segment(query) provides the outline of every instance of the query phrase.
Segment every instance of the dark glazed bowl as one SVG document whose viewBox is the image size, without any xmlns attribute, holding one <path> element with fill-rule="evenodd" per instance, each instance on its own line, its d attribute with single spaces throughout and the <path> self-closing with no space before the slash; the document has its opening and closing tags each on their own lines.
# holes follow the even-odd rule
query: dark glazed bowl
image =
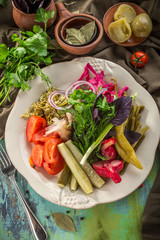
<svg viewBox="0 0 160 240">
<path fill-rule="evenodd" d="M 55 27 L 55 37 L 60 46 L 67 52 L 68 52 L 74 55 L 82 55 L 90 53 L 93 50 L 93 48 L 94 50 L 101 40 L 103 35 L 103 27 L 99 20 L 95 18 L 95 17 L 88 14 L 73 14 L 68 11 L 64 6 L 63 3 L 56 3 L 56 6 L 59 17 L 59 20 Z M 65 26 L 68 24 L 76 29 L 77 25 L 75 25 L 75 23 L 77 24 L 78 21 L 78 26 L 79 26 L 83 24 L 84 26 L 84 19 L 90 19 L 91 21 L 95 21 L 97 28 L 97 30 L 96 35 L 93 40 L 85 45 L 80 45 L 76 46 L 66 43 L 64 37 L 65 39 Z"/>
<path fill-rule="evenodd" d="M 141 13 L 147 13 L 143 8 L 133 3 L 127 2 L 123 2 L 116 4 L 112 6 L 112 7 L 108 9 L 103 18 L 103 24 L 105 32 L 112 42 L 113 42 L 119 45 L 127 47 L 135 46 L 143 42 L 148 38 L 146 37 L 136 37 L 133 33 L 131 36 L 128 40 L 123 43 L 116 42 L 115 40 L 111 38 L 108 32 L 108 28 L 110 24 L 110 23 L 114 22 L 114 14 L 120 5 L 125 4 L 127 4 L 133 7 L 137 15 Z"/>
<path fill-rule="evenodd" d="M 16 24 L 20 29 L 25 31 L 28 30 L 33 30 L 33 26 L 36 25 L 41 25 L 39 26 L 44 27 L 44 25 L 45 24 L 34 21 L 35 19 L 35 13 L 30 14 L 23 12 L 16 7 L 13 1 L 12 0 L 13 12 L 12 10 L 13 16 L 13 18 Z M 57 14 L 57 11 L 55 5 L 54 0 L 51 0 L 50 4 L 48 6 L 45 10 L 48 11 L 54 9 L 55 11 L 55 13 L 53 19 L 50 19 L 47 24 L 47 28 L 51 26 L 54 22 L 56 18 Z"/>
</svg>

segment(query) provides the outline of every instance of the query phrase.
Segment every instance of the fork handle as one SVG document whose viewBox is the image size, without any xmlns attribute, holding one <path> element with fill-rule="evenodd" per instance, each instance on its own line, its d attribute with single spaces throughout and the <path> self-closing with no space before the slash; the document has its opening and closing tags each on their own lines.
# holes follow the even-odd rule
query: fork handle
<svg viewBox="0 0 160 240">
<path fill-rule="evenodd" d="M 24 198 L 20 190 L 14 177 L 15 176 L 11 176 L 9 177 L 12 182 L 19 197 L 23 205 L 26 215 L 27 216 L 30 227 L 31 230 L 35 240 L 46 240 L 48 238 L 47 235 L 46 231 L 44 229 L 31 210 Z"/>
</svg>

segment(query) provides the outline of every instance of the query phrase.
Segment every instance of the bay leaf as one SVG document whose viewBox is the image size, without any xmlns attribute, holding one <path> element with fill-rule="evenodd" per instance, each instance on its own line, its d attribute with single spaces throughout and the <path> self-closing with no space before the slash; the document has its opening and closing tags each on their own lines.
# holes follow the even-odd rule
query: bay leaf
<svg viewBox="0 0 160 240">
<path fill-rule="evenodd" d="M 57 226 L 63 229 L 63 230 L 76 232 L 75 226 L 72 219 L 67 215 L 63 213 L 58 213 L 59 212 L 55 213 L 52 213 L 52 216 Z"/>
<path fill-rule="evenodd" d="M 85 38 L 83 34 L 80 30 L 81 29 L 70 28 L 68 29 L 66 29 L 66 38 L 65 40 L 69 43 L 73 45 L 80 45 L 85 43 L 86 42 Z"/>
<path fill-rule="evenodd" d="M 96 27 L 95 22 L 96 21 L 92 21 L 88 23 L 80 28 L 80 30 L 83 34 L 85 36 L 86 42 L 90 41 L 95 31 L 95 25 Z"/>
</svg>

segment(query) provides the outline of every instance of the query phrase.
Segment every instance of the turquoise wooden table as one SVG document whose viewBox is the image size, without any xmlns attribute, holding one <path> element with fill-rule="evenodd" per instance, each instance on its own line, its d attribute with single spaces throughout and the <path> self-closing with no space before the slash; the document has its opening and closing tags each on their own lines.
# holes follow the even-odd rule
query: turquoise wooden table
<svg viewBox="0 0 160 240">
<path fill-rule="evenodd" d="M 128 196 L 120 200 L 113 203 L 98 205 L 92 208 L 84 210 L 77 210 L 59 206 L 52 203 L 39 196 L 30 186 L 24 178 L 17 172 L 16 177 L 17 182 L 24 196 L 32 210 L 45 228 L 48 234 L 50 240 L 118 240 L 141 240 L 142 238 L 141 234 L 142 220 L 141 222 L 142 215 L 147 198 L 160 166 L 160 157 L 158 151 L 155 157 L 155 161 L 152 169 L 149 175 L 143 184 L 138 189 Z M 11 182 L 0 173 L 0 240 L 33 240 L 31 232 L 21 203 L 16 194 Z M 65 231 L 57 226 L 54 221 L 51 214 L 56 212 L 60 212 L 68 215 L 73 221 L 77 231 L 73 232 Z M 4 140 L 2 140 L 3 144 Z"/>
</svg>

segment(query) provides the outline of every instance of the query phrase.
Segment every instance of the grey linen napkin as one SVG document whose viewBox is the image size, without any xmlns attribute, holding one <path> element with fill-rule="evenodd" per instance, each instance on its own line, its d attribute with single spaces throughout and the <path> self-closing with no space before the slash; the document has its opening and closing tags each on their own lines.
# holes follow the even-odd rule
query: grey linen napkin
<svg viewBox="0 0 160 240">
<path fill-rule="evenodd" d="M 160 9 L 160 0 L 154 0 L 150 1 L 146 0 L 142 0 L 132 1 L 128 0 L 128 2 L 133 2 L 139 5 L 145 9 L 151 17 L 153 25 L 153 31 L 147 40 L 143 43 L 135 47 L 126 48 L 113 44 L 104 33 L 102 40 L 95 50 L 88 55 L 112 61 L 118 64 L 127 70 L 135 79 L 141 85 L 150 93 L 156 102 L 158 107 L 160 108 L 160 19 L 159 15 Z M 160 190 L 159 186 L 160 178 L 160 173 L 159 173 L 149 196 L 142 219 L 143 223 L 142 235 L 144 240 L 160 239 Z M 109 0 L 79 0 L 75 1 L 65 0 L 61 0 L 70 12 L 74 12 L 78 10 L 81 13 L 87 13 L 93 15 L 103 22 L 103 17 L 108 8 L 119 2 L 123 2 L 125 1 Z M 9 46 L 12 45 L 10 37 L 18 29 L 14 23 L 12 16 L 12 10 L 11 1 L 9 0 L 6 7 L 0 7 L 0 16 L 0 43 L 5 43 Z M 13 106 L 18 90 L 13 89 L 11 95 L 11 102 L 6 101 L 0 108 L 0 139 L 3 139 L 5 125 L 8 115 Z M 146 52 L 149 58 L 147 65 L 141 69 L 134 69 L 129 62 L 130 57 L 133 52 L 138 50 Z M 53 59 L 53 63 L 71 60 L 76 57 L 79 57 L 67 53 L 63 50 L 58 50 L 55 57 Z M 54 26 L 47 30 L 49 35 L 54 39 Z"/>
</svg>

